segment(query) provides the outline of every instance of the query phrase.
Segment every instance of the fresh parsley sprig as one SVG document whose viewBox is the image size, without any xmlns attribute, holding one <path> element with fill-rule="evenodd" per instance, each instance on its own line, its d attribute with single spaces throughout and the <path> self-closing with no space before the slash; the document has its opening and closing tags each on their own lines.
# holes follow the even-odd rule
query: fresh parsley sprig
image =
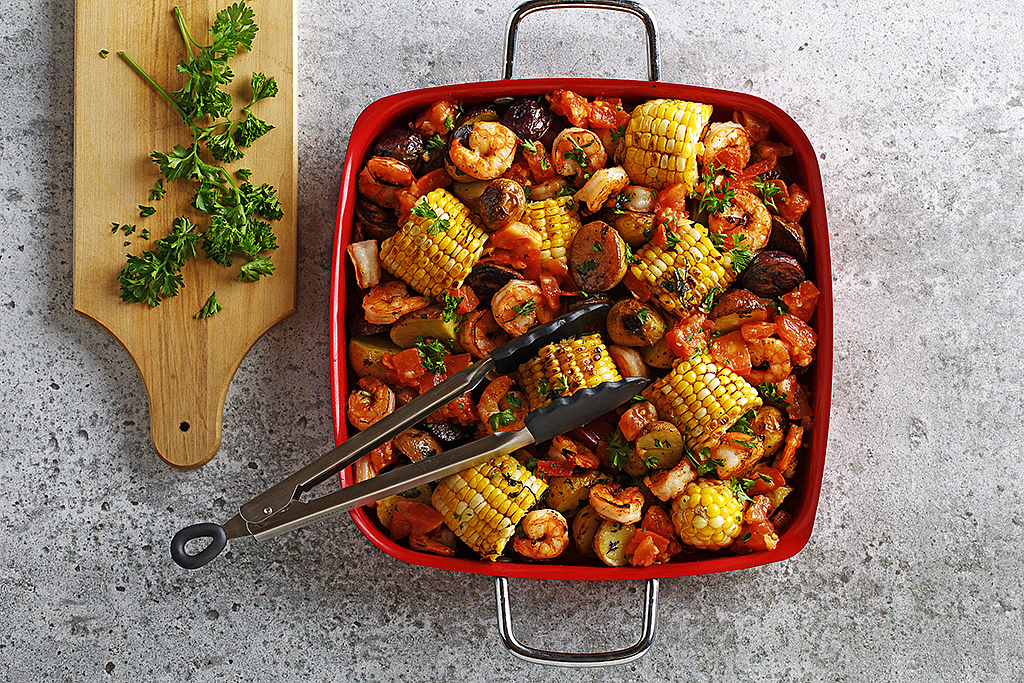
<svg viewBox="0 0 1024 683">
<path fill-rule="evenodd" d="M 237 173 L 244 181 L 240 184 L 221 166 L 203 159 L 203 147 L 217 162 L 232 162 L 243 158 L 242 150 L 274 127 L 252 114 L 253 104 L 278 94 L 277 82 L 263 73 L 254 73 L 249 82 L 253 94 L 235 122 L 230 119 L 233 108 L 231 96 L 223 89 L 235 78 L 227 61 L 241 50 L 250 51 L 258 29 L 253 10 L 240 1 L 218 12 L 209 32 L 211 43 L 201 46 L 190 34 L 180 8 L 174 7 L 174 15 L 189 56 L 177 65 L 177 71 L 189 77 L 182 87 L 171 94 L 123 51 L 118 53 L 179 115 L 191 134 L 191 144 L 178 144 L 169 152 L 154 151 L 150 154 L 162 176 L 150 193 L 150 201 L 162 199 L 166 191 L 164 180 L 192 181 L 195 185 L 191 206 L 211 217 L 205 231 L 184 216 L 176 220 L 171 234 L 142 256 L 129 256 L 119 276 L 122 299 L 127 302 L 143 302 L 155 307 L 164 297 L 175 295 L 182 285 L 181 266 L 195 256 L 195 245 L 199 243 L 209 259 L 230 267 L 234 253 L 248 257 L 237 276 L 240 281 L 255 281 L 274 272 L 274 265 L 266 254 L 278 246 L 269 221 L 280 220 L 284 215 L 273 186 L 248 183 L 248 171 Z M 191 249 L 190 255 L 170 247 L 167 241 L 187 243 Z M 208 302 L 198 317 L 208 317 L 222 308 Z M 140 205 L 141 216 L 153 215 L 154 209 Z"/>
</svg>

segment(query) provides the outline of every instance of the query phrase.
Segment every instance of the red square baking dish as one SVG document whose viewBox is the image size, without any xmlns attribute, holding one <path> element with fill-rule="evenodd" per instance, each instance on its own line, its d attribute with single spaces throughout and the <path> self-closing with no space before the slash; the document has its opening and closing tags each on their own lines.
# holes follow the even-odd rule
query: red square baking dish
<svg viewBox="0 0 1024 683">
<path fill-rule="evenodd" d="M 713 104 L 712 120 L 727 120 L 735 110 L 753 113 L 771 125 L 774 138 L 794 149 L 787 165 L 793 181 L 805 188 L 810 198 L 810 208 L 801 220 L 810 254 L 806 265 L 807 277 L 817 285 L 820 295 L 813 324 L 818 336 L 814 362 L 803 378 L 812 393 L 813 425 L 806 455 L 802 456 L 793 484 L 796 490 L 786 504 L 793 516 L 774 551 L 739 555 L 698 551 L 682 554 L 670 563 L 643 568 L 602 566 L 579 556 L 547 563 L 493 562 L 465 557 L 447 557 L 416 551 L 391 540 L 366 507 L 350 513 L 357 527 L 373 544 L 393 557 L 412 564 L 499 577 L 594 580 L 648 579 L 713 573 L 753 567 L 790 558 L 805 546 L 811 535 L 819 499 L 826 451 L 832 379 L 832 306 L 831 273 L 825 203 L 817 159 L 810 142 L 796 122 L 777 106 L 757 97 L 741 93 L 665 82 L 575 78 L 549 78 L 541 79 L 509 79 L 421 89 L 388 96 L 370 104 L 354 123 L 343 170 L 337 212 L 330 306 L 330 357 L 332 402 L 336 441 L 341 444 L 347 437 L 346 400 L 351 383 L 347 359 L 347 323 L 353 311 L 360 310 L 360 301 L 346 247 L 352 242 L 358 175 L 371 155 L 375 139 L 390 128 L 403 127 L 436 100 L 459 100 L 465 107 L 523 97 L 536 98 L 562 88 L 592 99 L 599 96 L 620 98 L 627 108 L 652 99 L 675 99 Z M 351 471 L 342 472 L 342 485 L 353 482 Z"/>
</svg>

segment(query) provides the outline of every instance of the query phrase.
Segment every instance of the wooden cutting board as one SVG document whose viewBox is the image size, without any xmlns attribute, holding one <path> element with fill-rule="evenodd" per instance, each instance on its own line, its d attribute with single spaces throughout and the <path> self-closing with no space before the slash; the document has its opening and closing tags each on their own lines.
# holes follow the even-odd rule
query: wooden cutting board
<svg viewBox="0 0 1024 683">
<path fill-rule="evenodd" d="M 223 410 L 228 387 L 242 359 L 262 334 L 296 310 L 296 185 L 295 8 L 290 0 L 256 0 L 249 2 L 259 28 L 251 53 L 242 52 L 230 62 L 236 79 L 228 88 L 238 109 L 249 101 L 249 78 L 255 70 L 274 77 L 280 86 L 277 97 L 256 103 L 253 113 L 276 127 L 247 149 L 245 158 L 227 167 L 252 169 L 251 182 L 275 186 L 285 217 L 273 224 L 279 248 L 271 254 L 277 272 L 252 284 L 237 281 L 240 256 L 233 268 L 217 265 L 202 255 L 184 267 L 184 289 L 156 307 L 122 302 L 117 277 L 127 253 L 141 254 L 167 235 L 176 216 L 187 215 L 204 228 L 206 217 L 188 206 L 193 190 L 189 181 L 166 182 L 167 194 L 161 201 L 150 201 L 150 190 L 161 176 L 149 156 L 153 150 L 168 152 L 177 144 L 189 145 L 192 138 L 177 113 L 116 53 L 124 51 L 170 93 L 185 82 L 174 66 L 187 56 L 170 0 L 144 0 L 137 5 L 98 0 L 77 0 L 75 40 L 74 235 L 74 310 L 103 326 L 126 348 L 141 374 L 149 398 L 152 443 L 160 457 L 173 466 L 190 469 L 207 463 L 220 447 Z M 218 12 L 234 0 L 180 2 L 187 27 L 196 43 L 208 44 L 208 30 Z M 225 309 L 207 320 L 194 318 L 213 291 Z M 112 222 L 149 229 L 150 240 L 111 232 Z M 155 207 L 156 215 L 140 217 L 139 204 Z"/>
</svg>

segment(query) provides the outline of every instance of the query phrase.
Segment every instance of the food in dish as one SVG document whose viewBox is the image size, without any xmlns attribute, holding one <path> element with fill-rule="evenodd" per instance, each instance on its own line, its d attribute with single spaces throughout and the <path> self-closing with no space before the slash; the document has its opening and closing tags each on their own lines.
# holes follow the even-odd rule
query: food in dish
<svg viewBox="0 0 1024 683">
<path fill-rule="evenodd" d="M 602 298 L 614 304 L 602 329 L 548 346 L 512 375 L 498 377 L 480 391 L 462 395 L 430 417 L 414 434 L 402 434 L 356 463 L 357 481 L 494 431 L 519 429 L 529 411 L 586 387 L 632 375 L 651 378 L 647 389 L 608 423 L 585 428 L 377 503 L 377 518 L 393 539 L 418 550 L 452 556 L 643 566 L 680 560 L 688 549 L 742 553 L 772 551 L 791 517 L 785 506 L 814 421 L 805 376 L 814 360 L 816 288 L 804 269 L 809 249 L 801 221 L 811 202 L 786 165 L 794 151 L 775 138 L 767 122 L 747 111 L 716 112 L 711 105 L 671 99 L 625 104 L 615 97 L 586 98 L 565 89 L 478 107 L 448 100 L 433 103 L 404 126 L 381 134 L 359 175 L 353 243 L 348 250 L 361 296 L 360 314 L 350 322 L 349 359 L 359 380 L 348 401 L 348 421 L 358 430 L 509 340 L 579 304 Z"/>
</svg>

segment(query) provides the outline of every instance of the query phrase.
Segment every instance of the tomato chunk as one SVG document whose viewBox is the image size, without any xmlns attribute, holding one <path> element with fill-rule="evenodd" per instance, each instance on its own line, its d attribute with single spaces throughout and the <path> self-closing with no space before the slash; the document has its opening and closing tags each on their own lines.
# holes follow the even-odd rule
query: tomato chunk
<svg viewBox="0 0 1024 683">
<path fill-rule="evenodd" d="M 710 347 L 712 357 L 717 361 L 727 366 L 737 374 L 742 376 L 750 373 L 752 368 L 750 353 L 740 329 L 734 331 L 711 340 Z"/>
</svg>

